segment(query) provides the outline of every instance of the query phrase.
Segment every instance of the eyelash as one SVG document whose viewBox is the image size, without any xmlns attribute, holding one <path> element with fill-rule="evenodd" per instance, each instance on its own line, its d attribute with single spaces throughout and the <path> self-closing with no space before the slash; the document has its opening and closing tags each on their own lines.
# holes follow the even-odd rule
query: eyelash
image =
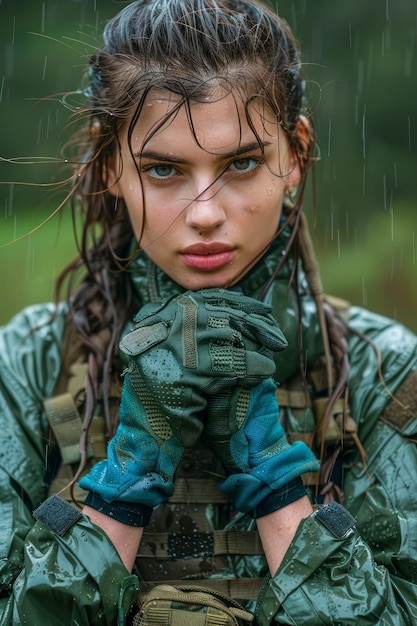
<svg viewBox="0 0 417 626">
<path fill-rule="evenodd" d="M 148 165 L 142 167 L 142 172 L 149 176 L 154 184 L 167 184 L 171 182 L 176 173 L 178 172 L 173 164 L 161 162 Z M 253 161 L 254 163 L 253 167 L 246 171 L 232 170 L 240 177 L 247 178 L 255 174 L 257 170 L 265 161 L 264 157 L 252 156 L 247 157 L 241 157 L 240 159 L 236 159 L 230 162 L 230 163 L 223 173 L 226 173 L 229 168 L 234 164 L 245 161 Z M 158 177 L 151 173 L 151 171 L 159 167 L 172 168 L 172 173 L 164 177 Z"/>
</svg>

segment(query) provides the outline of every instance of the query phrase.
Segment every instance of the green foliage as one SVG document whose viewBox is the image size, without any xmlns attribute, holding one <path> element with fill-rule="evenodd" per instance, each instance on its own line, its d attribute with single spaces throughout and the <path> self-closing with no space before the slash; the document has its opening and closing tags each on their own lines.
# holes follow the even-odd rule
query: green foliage
<svg viewBox="0 0 417 626">
<path fill-rule="evenodd" d="M 62 267 L 74 257 L 76 252 L 72 230 L 72 223 L 69 215 L 62 215 L 62 218 L 56 218 L 38 228 L 31 234 L 19 240 L 13 242 L 16 223 L 10 221 L 7 228 L 2 228 L 0 246 L 11 241 L 10 245 L 0 248 L 0 259 L 2 267 L 2 286 L 3 294 L 0 312 L 0 324 L 6 322 L 17 312 L 25 306 L 33 303 L 50 301 L 54 299 L 54 288 L 55 280 Z M 29 220 L 22 221 L 16 235 L 29 232 L 31 227 L 37 227 Z"/>
<path fill-rule="evenodd" d="M 334 233 L 333 239 L 317 241 L 316 250 L 320 262 L 324 292 L 345 298 L 354 304 L 376 311 L 385 316 L 396 319 L 417 332 L 416 312 L 417 308 L 417 232 L 410 229 L 409 213 L 405 210 L 388 211 L 374 215 L 360 233 L 356 232 L 349 238 L 339 232 Z"/>
</svg>

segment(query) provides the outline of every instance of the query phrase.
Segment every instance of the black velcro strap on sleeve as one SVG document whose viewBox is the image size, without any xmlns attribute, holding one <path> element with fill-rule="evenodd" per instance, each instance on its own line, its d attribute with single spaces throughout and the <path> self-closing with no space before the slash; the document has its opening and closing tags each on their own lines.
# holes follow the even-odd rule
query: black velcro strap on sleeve
<svg viewBox="0 0 417 626">
<path fill-rule="evenodd" d="M 46 526 L 49 530 L 62 537 L 82 516 L 81 512 L 79 511 L 69 503 L 55 494 L 54 494 L 41 504 L 38 508 L 33 511 L 34 518 Z"/>
<path fill-rule="evenodd" d="M 353 528 L 355 524 L 355 519 L 342 505 L 336 502 L 330 502 L 330 503 L 320 508 L 315 514 L 316 518 L 338 539 L 343 539 L 351 528 Z"/>
</svg>

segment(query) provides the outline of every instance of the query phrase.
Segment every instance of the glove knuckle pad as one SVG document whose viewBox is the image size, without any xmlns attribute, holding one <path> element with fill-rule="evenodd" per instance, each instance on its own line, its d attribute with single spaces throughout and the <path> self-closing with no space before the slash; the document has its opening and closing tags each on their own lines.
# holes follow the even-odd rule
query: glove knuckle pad
<svg viewBox="0 0 417 626">
<path fill-rule="evenodd" d="M 168 336 L 169 328 L 167 324 L 161 321 L 149 325 L 137 328 L 126 335 L 121 340 L 119 346 L 122 352 L 128 355 L 137 355 L 142 353 L 165 340 Z"/>
</svg>

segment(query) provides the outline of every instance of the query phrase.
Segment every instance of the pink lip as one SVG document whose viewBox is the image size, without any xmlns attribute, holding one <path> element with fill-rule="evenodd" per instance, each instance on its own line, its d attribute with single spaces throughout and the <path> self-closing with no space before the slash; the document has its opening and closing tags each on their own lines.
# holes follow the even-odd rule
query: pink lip
<svg viewBox="0 0 417 626">
<path fill-rule="evenodd" d="M 186 265 L 192 268 L 201 270 L 209 271 L 218 269 L 230 263 L 233 259 L 236 253 L 236 250 L 224 244 L 214 242 L 209 244 L 194 244 L 181 251 L 181 255 L 183 260 Z"/>
</svg>

